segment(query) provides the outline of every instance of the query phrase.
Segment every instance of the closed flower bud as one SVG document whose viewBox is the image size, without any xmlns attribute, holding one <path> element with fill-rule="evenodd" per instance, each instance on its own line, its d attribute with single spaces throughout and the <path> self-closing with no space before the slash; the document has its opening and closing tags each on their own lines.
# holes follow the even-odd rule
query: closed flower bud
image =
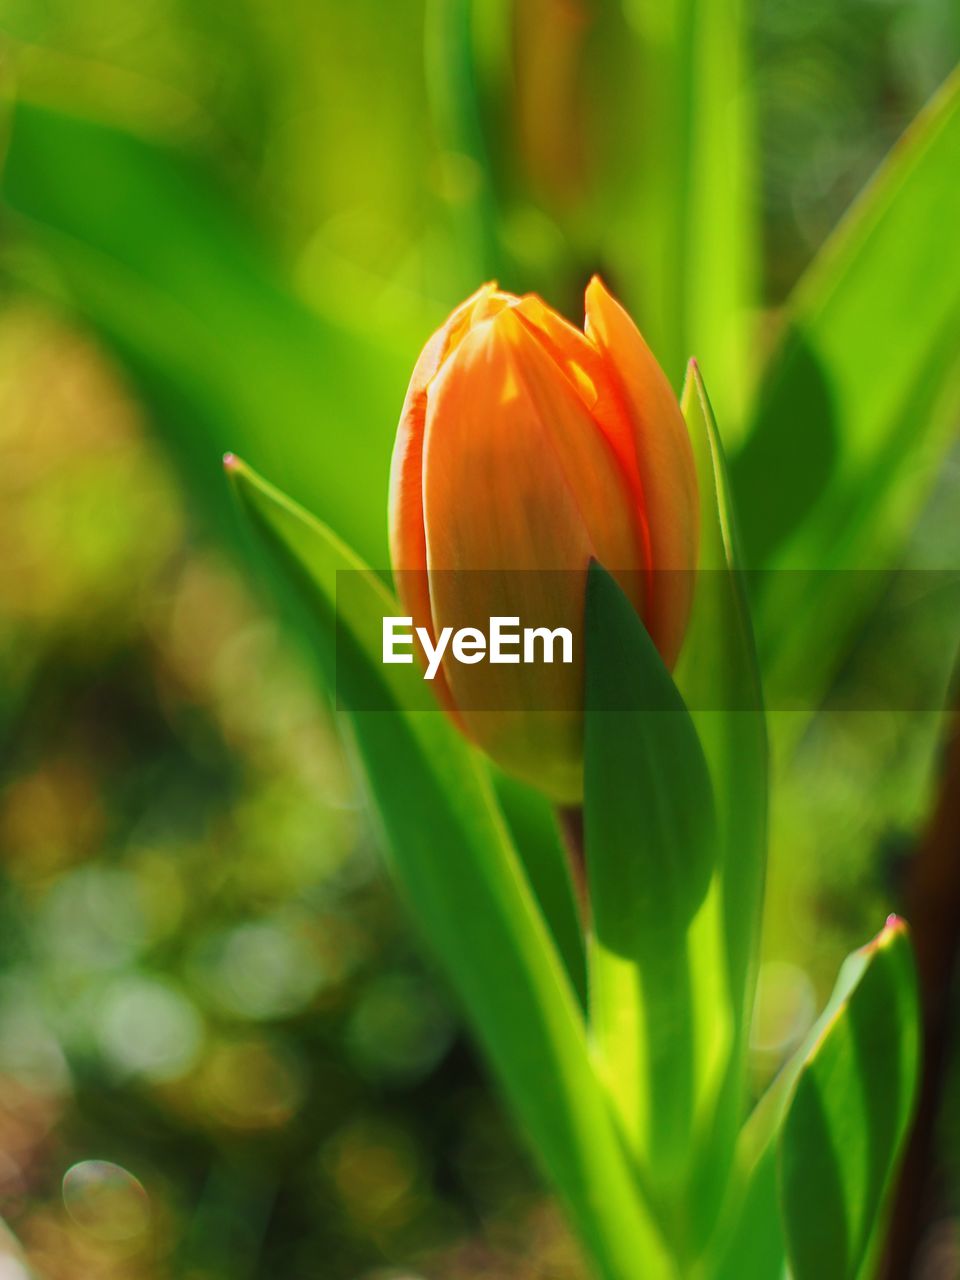
<svg viewBox="0 0 960 1280">
<path fill-rule="evenodd" d="M 498 616 L 567 626 L 581 637 L 588 566 L 594 558 L 613 573 L 639 613 L 666 664 L 672 667 L 679 653 L 689 613 L 698 542 L 698 497 L 692 451 L 676 398 L 663 372 L 630 318 L 597 277 L 587 286 L 585 331 L 571 325 L 534 295 L 517 298 L 488 284 L 459 307 L 428 343 L 416 365 L 403 408 L 392 463 L 390 501 L 391 553 L 402 607 L 434 640 L 447 625 L 456 629 Z M 435 684 L 440 698 L 465 732 L 505 769 L 539 786 L 560 803 L 576 803 L 582 792 L 583 653 L 581 645 L 573 663 L 459 663 L 446 655 Z"/>
</svg>

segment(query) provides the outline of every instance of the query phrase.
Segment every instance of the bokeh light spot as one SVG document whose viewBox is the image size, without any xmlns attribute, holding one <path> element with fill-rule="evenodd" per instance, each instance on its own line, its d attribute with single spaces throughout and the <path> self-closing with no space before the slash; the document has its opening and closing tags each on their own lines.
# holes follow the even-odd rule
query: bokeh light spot
<svg viewBox="0 0 960 1280">
<path fill-rule="evenodd" d="M 285 1017 L 299 1012 L 308 1005 L 324 980 L 317 953 L 298 920 L 293 917 L 244 923 L 211 939 L 201 948 L 198 960 L 199 976 L 210 995 L 221 1009 L 238 1017 L 261 1020 Z"/>
<path fill-rule="evenodd" d="M 204 1030 L 202 1021 L 194 1006 L 183 994 L 161 981 L 140 977 L 122 978 L 109 987 L 103 999 L 100 1015 L 99 1037 L 101 1050 L 112 1065 L 122 1074 L 139 1075 L 158 1082 L 179 1078 L 192 1066 L 200 1052 Z"/>
<path fill-rule="evenodd" d="M 409 1084 L 427 1075 L 445 1055 L 454 1037 L 456 1026 L 452 1013 L 426 981 L 417 975 L 393 973 L 377 978 L 367 988 L 359 1000 L 347 1030 L 348 1049 L 359 1070 L 372 1078 L 395 1084 Z"/>
<path fill-rule="evenodd" d="M 30 1272 L 18 1259 L 9 1255 L 0 1255 L 0 1280 L 31 1280 Z"/>
<path fill-rule="evenodd" d="M 369 1119 L 360 1119 L 337 1133 L 326 1148 L 324 1155 L 326 1167 L 348 1212 L 356 1221 L 383 1229 L 398 1226 L 408 1219 L 414 1208 L 416 1187 L 420 1173 L 416 1152 L 407 1134 L 395 1126 Z"/>
<path fill-rule="evenodd" d="M 199 1101 L 209 1115 L 226 1126 L 240 1130 L 262 1130 L 282 1127 L 292 1118 L 303 1099 L 304 1085 L 303 1074 L 296 1059 L 282 1047 L 258 1038 L 220 1044 L 205 1061 L 199 1091 Z"/>
<path fill-rule="evenodd" d="M 150 1226 L 150 1202 L 144 1187 L 135 1176 L 120 1166 L 109 1161 L 92 1159 L 74 1164 L 64 1175 L 62 1189 L 64 1206 L 73 1221 L 97 1240 L 105 1242 L 125 1242 L 145 1234 Z"/>
</svg>

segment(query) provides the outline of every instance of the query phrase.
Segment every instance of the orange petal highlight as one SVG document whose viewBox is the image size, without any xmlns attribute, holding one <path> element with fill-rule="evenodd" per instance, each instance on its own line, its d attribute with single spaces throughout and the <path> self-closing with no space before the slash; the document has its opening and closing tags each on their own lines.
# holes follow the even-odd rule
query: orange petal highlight
<svg viewBox="0 0 960 1280">
<path fill-rule="evenodd" d="M 636 592 L 641 567 L 627 495 L 615 457 L 568 380 L 509 308 L 472 328 L 429 386 L 424 448 L 423 497 L 433 626 L 487 626 L 490 615 L 520 616 L 522 626 L 546 620 L 580 634 L 587 567 L 592 555 L 625 573 L 625 583 Z M 467 666 L 451 662 L 444 671 L 467 732 L 507 767 L 529 777 L 532 768 L 555 796 L 574 797 L 579 781 L 582 666 Z M 484 682 L 496 681 L 498 713 L 470 710 L 485 705 Z M 570 707 L 563 717 L 544 708 Z"/>
<path fill-rule="evenodd" d="M 427 561 L 423 519 L 422 489 L 423 445 L 428 387 L 449 354 L 469 330 L 477 315 L 496 310 L 506 304 L 506 297 L 499 293 L 495 281 L 485 284 L 455 310 L 424 347 L 412 374 L 402 409 L 391 462 L 389 504 L 389 541 L 392 567 L 397 575 L 396 584 L 403 606 L 414 619 L 414 625 L 430 628 L 432 624 L 426 569 Z M 439 698 L 450 704 L 441 672 L 436 682 Z"/>
<path fill-rule="evenodd" d="M 620 388 L 630 416 L 636 459 L 645 502 L 653 568 L 657 574 L 645 621 L 667 665 L 672 666 L 678 656 L 690 610 L 699 542 L 699 508 L 693 454 L 679 406 L 668 380 L 629 315 L 595 275 L 586 290 L 586 333 L 602 356 L 612 381 Z"/>
</svg>

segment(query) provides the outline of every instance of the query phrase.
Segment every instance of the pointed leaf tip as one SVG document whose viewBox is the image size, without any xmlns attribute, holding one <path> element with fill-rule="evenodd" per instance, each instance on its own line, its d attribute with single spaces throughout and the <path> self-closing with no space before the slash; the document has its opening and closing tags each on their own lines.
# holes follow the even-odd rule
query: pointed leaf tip
<svg viewBox="0 0 960 1280">
<path fill-rule="evenodd" d="M 864 949 L 869 950 L 885 947 L 901 936 L 908 937 L 910 932 L 909 925 L 905 918 L 896 913 L 890 913 L 886 919 L 883 927 L 880 931 L 871 941 L 867 943 Z"/>
</svg>

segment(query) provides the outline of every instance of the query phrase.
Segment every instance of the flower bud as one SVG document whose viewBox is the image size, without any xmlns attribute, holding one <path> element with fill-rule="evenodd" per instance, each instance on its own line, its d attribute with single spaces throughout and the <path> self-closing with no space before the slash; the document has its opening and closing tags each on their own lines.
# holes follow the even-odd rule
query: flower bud
<svg viewBox="0 0 960 1280">
<path fill-rule="evenodd" d="M 416 365 L 403 407 L 392 463 L 390 498 L 391 555 L 402 607 L 435 641 L 442 630 L 500 616 L 563 624 L 581 637 L 588 565 L 595 558 L 617 578 L 644 622 L 666 665 L 673 667 L 688 620 L 699 536 L 697 487 L 692 451 L 678 403 L 663 372 L 627 313 L 595 276 L 587 289 L 585 331 L 575 328 L 533 294 L 518 298 L 487 284 L 458 308 L 428 343 Z M 560 803 L 576 803 L 582 792 L 583 647 L 570 665 L 459 663 L 447 654 L 435 683 L 440 698 L 465 732 L 505 769 L 539 786 Z"/>
</svg>

